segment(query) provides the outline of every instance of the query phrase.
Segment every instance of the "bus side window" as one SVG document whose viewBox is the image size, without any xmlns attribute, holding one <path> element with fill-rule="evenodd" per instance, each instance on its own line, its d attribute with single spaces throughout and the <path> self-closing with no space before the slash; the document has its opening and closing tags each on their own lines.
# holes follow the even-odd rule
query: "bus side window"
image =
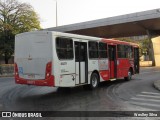
<svg viewBox="0 0 160 120">
<path fill-rule="evenodd" d="M 126 57 L 130 58 L 133 58 L 133 47 L 132 46 L 128 46 L 127 54 L 128 56 Z"/>
<path fill-rule="evenodd" d="M 89 47 L 88 46 L 89 50 L 89 58 L 92 58 L 90 59 L 94 58 L 98 58 L 98 43 L 93 41 L 89 41 L 89 45 L 88 43 Z"/>
<path fill-rule="evenodd" d="M 125 49 L 126 57 L 124 58 L 133 58 L 133 54 L 132 56 L 133 50 L 132 46 L 126 45 L 125 44 Z"/>
<path fill-rule="evenodd" d="M 117 45 L 118 57 L 119 58 L 133 58 L 133 47 L 128 45 Z"/>
<path fill-rule="evenodd" d="M 107 44 L 105 43 L 99 42 L 99 58 L 107 58 Z"/>
<path fill-rule="evenodd" d="M 124 45 L 117 45 L 118 57 L 119 58 L 125 58 Z"/>
<path fill-rule="evenodd" d="M 69 38 L 57 37 L 56 40 L 56 48 L 57 54 L 59 59 L 73 59 L 73 40 Z"/>
</svg>

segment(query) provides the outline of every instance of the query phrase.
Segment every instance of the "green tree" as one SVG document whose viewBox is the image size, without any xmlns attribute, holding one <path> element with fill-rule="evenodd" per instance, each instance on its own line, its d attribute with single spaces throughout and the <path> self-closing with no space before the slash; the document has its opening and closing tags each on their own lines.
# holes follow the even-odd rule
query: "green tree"
<svg viewBox="0 0 160 120">
<path fill-rule="evenodd" d="M 147 38 L 145 39 L 139 40 L 140 51 L 140 55 L 143 55 L 145 52 L 145 55 L 149 55 L 149 51 L 150 47 L 149 39 Z"/>
<path fill-rule="evenodd" d="M 25 3 L 21 3 L 16 0 L 0 0 L 0 55 L 4 56 L 5 63 L 8 64 L 8 60 L 10 59 L 14 52 L 14 39 L 15 35 L 22 32 L 26 32 L 40 29 L 40 23 L 39 18 L 37 14 L 34 10 L 31 5 Z"/>
</svg>

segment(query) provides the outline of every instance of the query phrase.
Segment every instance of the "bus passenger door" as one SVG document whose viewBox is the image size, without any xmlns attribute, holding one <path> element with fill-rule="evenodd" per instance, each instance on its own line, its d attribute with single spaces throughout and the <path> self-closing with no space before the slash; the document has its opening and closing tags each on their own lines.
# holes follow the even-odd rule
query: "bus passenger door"
<svg viewBox="0 0 160 120">
<path fill-rule="evenodd" d="M 116 78 L 117 76 L 117 66 L 116 53 L 116 46 L 114 45 L 108 45 L 109 61 L 110 66 L 109 64 L 110 68 L 110 79 Z"/>
<path fill-rule="evenodd" d="M 135 73 L 139 73 L 139 49 L 138 48 L 134 48 L 134 65 Z"/>
<path fill-rule="evenodd" d="M 79 42 L 75 41 L 74 46 L 75 44 L 75 62 L 76 78 L 76 85 L 81 84 L 88 83 L 88 65 L 87 50 L 87 43 L 85 42 Z"/>
</svg>

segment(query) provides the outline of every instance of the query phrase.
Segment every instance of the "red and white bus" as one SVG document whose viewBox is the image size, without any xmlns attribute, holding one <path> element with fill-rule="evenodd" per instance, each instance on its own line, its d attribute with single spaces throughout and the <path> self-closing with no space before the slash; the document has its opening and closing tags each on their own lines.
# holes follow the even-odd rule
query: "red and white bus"
<svg viewBox="0 0 160 120">
<path fill-rule="evenodd" d="M 92 88 L 96 88 L 99 82 L 111 80 L 115 80 L 119 78 L 125 78 L 126 80 L 130 80 L 133 74 L 139 73 L 139 48 L 137 44 L 116 40 L 85 36 L 65 33 L 49 31 L 38 31 L 34 32 L 29 32 L 16 35 L 15 42 L 15 82 L 18 84 L 24 84 L 42 86 L 73 87 L 81 85 L 88 85 Z"/>
</svg>

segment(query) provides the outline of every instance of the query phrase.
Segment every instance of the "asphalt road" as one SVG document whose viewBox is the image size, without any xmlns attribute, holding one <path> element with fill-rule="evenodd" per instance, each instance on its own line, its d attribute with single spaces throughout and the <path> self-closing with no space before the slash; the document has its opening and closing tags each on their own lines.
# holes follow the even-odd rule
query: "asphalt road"
<svg viewBox="0 0 160 120">
<path fill-rule="evenodd" d="M 160 91 L 156 90 L 153 86 L 153 81 L 160 79 L 160 68 L 156 67 L 150 67 L 146 68 L 141 68 L 141 74 L 133 76 L 133 80 L 129 81 L 125 81 L 122 79 L 116 81 L 110 82 L 105 82 L 101 83 L 97 89 L 93 90 L 86 90 L 81 87 L 71 88 L 65 89 L 67 88 L 44 87 L 31 86 L 23 85 L 18 85 L 14 83 L 14 78 L 0 78 L 0 111 L 156 111 L 160 110 Z M 12 120 L 16 120 L 19 118 L 6 118 Z M 82 118 L 87 120 L 92 118 Z M 83 119 L 77 117 L 77 120 Z M 123 117 L 117 119 L 125 119 Z M 60 119 L 59 117 L 54 119 Z M 112 119 L 111 117 L 106 119 Z M 46 119 L 45 117 L 41 119 Z M 91 119 L 96 119 L 95 117 Z M 105 119 L 104 117 L 100 119 Z M 148 118 L 149 120 L 152 118 Z M 54 118 L 47 118 L 52 119 Z M 135 119 L 139 118 L 132 118 Z"/>
</svg>

